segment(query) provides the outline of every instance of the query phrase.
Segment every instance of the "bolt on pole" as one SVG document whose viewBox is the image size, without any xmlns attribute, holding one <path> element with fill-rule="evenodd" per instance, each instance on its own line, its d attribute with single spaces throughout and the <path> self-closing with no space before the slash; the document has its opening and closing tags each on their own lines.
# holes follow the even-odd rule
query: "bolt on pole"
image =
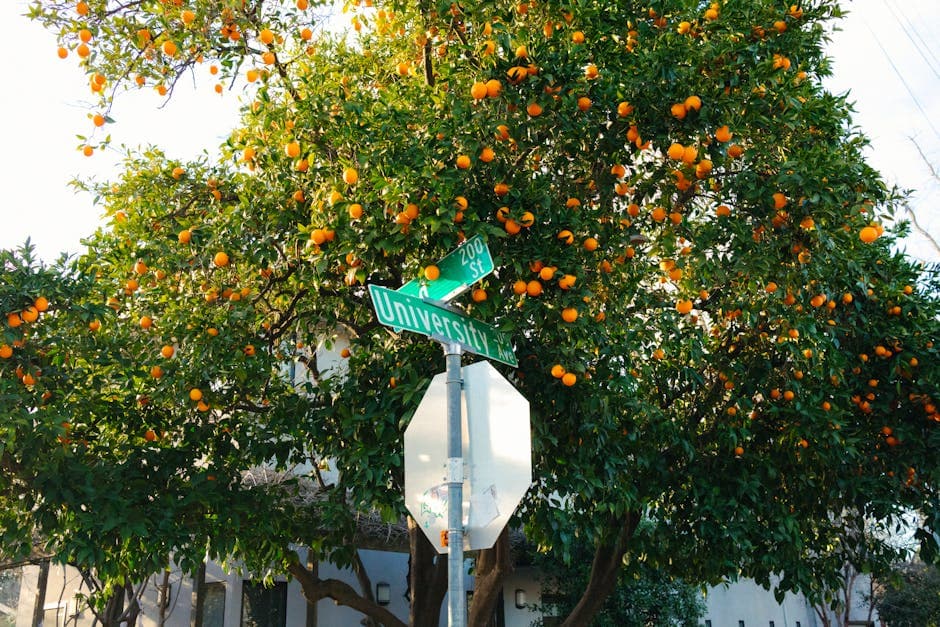
<svg viewBox="0 0 940 627">
<path fill-rule="evenodd" d="M 448 614 L 450 627 L 466 627 L 466 596 L 464 590 L 464 574 L 463 527 L 462 516 L 464 463 L 462 456 L 462 413 L 461 406 L 462 384 L 461 361 L 462 349 L 458 343 L 445 343 L 444 347 L 446 363 L 447 451 L 448 459 L 447 492 L 448 524 Z"/>
</svg>

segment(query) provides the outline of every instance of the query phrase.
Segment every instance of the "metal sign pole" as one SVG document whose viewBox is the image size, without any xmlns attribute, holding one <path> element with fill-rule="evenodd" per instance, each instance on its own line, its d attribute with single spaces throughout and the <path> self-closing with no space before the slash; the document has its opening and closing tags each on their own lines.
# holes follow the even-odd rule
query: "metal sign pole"
<svg viewBox="0 0 940 627">
<path fill-rule="evenodd" d="M 463 493 L 462 423 L 461 406 L 462 384 L 461 361 L 462 350 L 460 345 L 453 342 L 444 344 L 446 364 L 447 450 L 448 461 L 447 478 L 448 540 L 448 607 L 450 627 L 464 627 L 466 623 L 466 596 L 464 591 L 463 550 L 463 532 L 462 511 Z"/>
</svg>

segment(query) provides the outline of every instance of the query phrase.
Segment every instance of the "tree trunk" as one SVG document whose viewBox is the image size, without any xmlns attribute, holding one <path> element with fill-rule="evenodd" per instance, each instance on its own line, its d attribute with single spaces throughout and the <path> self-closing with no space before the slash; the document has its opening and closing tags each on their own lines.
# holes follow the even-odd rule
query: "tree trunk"
<svg viewBox="0 0 940 627">
<path fill-rule="evenodd" d="M 158 601 L 158 616 L 157 623 L 158 627 L 165 627 L 167 616 L 167 610 L 170 604 L 170 585 L 169 581 L 170 571 L 167 567 L 164 571 L 160 585 L 157 586 L 158 593 L 157 597 Z"/>
<path fill-rule="evenodd" d="M 439 554 L 411 516 L 407 518 L 410 550 L 408 583 L 410 595 L 410 627 L 438 627 L 440 619 L 441 607 L 447 590 L 447 572 L 448 558 L 446 554 Z"/>
<path fill-rule="evenodd" d="M 125 590 L 123 586 L 114 585 L 110 591 L 102 618 L 103 627 L 117 627 L 123 614 Z"/>
<path fill-rule="evenodd" d="M 614 520 L 610 528 L 618 531 L 609 541 L 599 543 L 596 549 L 587 586 L 576 606 L 562 624 L 562 627 L 582 627 L 590 624 L 616 586 L 622 564 L 622 560 L 627 550 L 628 544 L 641 518 L 638 513 L 629 512 L 621 518 Z"/>
<path fill-rule="evenodd" d="M 205 561 L 203 559 L 193 577 L 191 599 L 192 600 L 191 619 L 191 627 L 201 627 L 203 623 L 205 589 L 206 567 Z"/>
<path fill-rule="evenodd" d="M 480 551 L 475 570 L 473 599 L 470 609 L 468 627 L 495 627 L 493 620 L 494 611 L 499 600 L 504 578 L 512 569 L 510 554 L 509 534 L 508 527 L 505 527 L 497 539 L 493 548 Z"/>
<path fill-rule="evenodd" d="M 43 623 L 45 601 L 48 582 L 49 566 L 50 563 L 48 559 L 43 559 L 39 565 L 39 572 L 34 603 L 34 608 L 32 622 L 32 627 L 41 627 Z"/>
<path fill-rule="evenodd" d="M 288 571 L 298 582 L 301 586 L 304 596 L 309 603 L 315 603 L 324 598 L 330 598 L 339 605 L 343 605 L 351 608 L 387 627 L 406 627 L 408 626 L 387 609 L 367 599 L 348 584 L 340 580 L 334 579 L 321 579 L 311 571 L 295 560 L 288 565 Z"/>
</svg>

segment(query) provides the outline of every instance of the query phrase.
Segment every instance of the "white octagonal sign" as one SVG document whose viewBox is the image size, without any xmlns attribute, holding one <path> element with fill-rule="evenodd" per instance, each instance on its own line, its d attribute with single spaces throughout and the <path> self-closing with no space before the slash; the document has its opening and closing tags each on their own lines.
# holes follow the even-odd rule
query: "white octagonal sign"
<svg viewBox="0 0 940 627">
<path fill-rule="evenodd" d="M 465 551 L 491 548 L 531 484 L 531 439 L 528 401 L 486 360 L 463 367 L 462 422 L 464 473 L 462 513 Z M 407 508 L 439 553 L 446 553 L 448 549 L 440 544 L 441 532 L 447 530 L 447 452 L 446 373 L 434 377 L 405 432 L 404 441 L 405 465 L 405 500 Z"/>
</svg>

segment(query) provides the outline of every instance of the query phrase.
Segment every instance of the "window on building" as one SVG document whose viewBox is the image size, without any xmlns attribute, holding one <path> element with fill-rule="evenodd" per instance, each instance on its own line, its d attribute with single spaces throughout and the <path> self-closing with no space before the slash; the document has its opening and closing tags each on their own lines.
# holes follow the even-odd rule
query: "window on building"
<svg viewBox="0 0 940 627">
<path fill-rule="evenodd" d="M 64 627 L 68 620 L 68 602 L 54 602 L 52 603 L 46 603 L 43 607 L 43 627 Z"/>
<path fill-rule="evenodd" d="M 287 586 L 286 582 L 276 582 L 273 586 L 267 587 L 259 583 L 245 581 L 243 585 L 242 598 L 241 627 L 286 627 Z"/>
<path fill-rule="evenodd" d="M 16 625 L 17 611 L 20 595 L 22 572 L 22 567 L 0 570 L 0 627 L 12 627 Z"/>
<path fill-rule="evenodd" d="M 541 602 L 543 615 L 543 619 L 542 623 L 543 627 L 556 627 L 561 625 L 563 616 L 559 616 L 560 610 L 560 604 L 564 598 L 561 595 L 548 593 L 541 594 Z"/>
<path fill-rule="evenodd" d="M 204 585 L 203 615 L 201 627 L 224 627 L 224 616 L 226 593 L 226 588 L 224 582 L 209 582 Z"/>
</svg>

